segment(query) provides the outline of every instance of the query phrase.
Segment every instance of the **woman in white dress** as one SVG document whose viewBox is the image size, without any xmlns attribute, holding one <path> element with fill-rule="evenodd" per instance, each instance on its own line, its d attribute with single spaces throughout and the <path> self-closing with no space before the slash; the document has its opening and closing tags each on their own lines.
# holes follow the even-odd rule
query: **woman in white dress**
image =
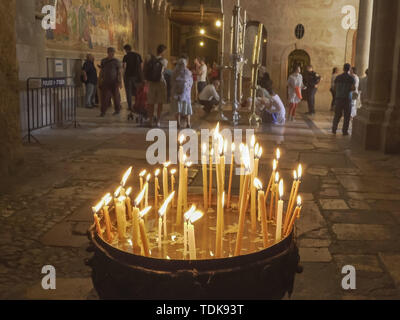
<svg viewBox="0 0 400 320">
<path fill-rule="evenodd" d="M 298 65 L 295 69 L 294 73 L 291 74 L 288 80 L 288 91 L 289 111 L 289 115 L 288 117 L 289 121 L 293 121 L 295 116 L 297 107 L 300 102 L 301 102 L 302 98 L 301 91 L 305 89 L 306 89 L 303 83 L 303 78 L 301 74 L 301 69 Z"/>
</svg>

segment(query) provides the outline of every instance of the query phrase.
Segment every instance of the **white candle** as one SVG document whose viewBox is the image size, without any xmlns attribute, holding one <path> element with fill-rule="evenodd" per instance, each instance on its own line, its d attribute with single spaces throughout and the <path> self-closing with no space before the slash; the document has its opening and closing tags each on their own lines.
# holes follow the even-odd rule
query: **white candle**
<svg viewBox="0 0 400 320">
<path fill-rule="evenodd" d="M 276 231 L 276 242 L 279 242 L 282 238 L 282 224 L 283 204 L 283 199 L 282 201 L 283 193 L 283 180 L 280 180 L 279 187 L 279 195 L 280 199 L 278 202 L 277 216 Z"/>
<path fill-rule="evenodd" d="M 149 193 L 149 182 L 151 178 L 151 174 L 148 174 L 146 179 L 146 183 L 144 187 L 145 191 L 145 200 L 144 207 L 148 207 Z"/>
<path fill-rule="evenodd" d="M 180 226 L 182 222 L 182 208 L 183 202 L 184 182 L 184 167 L 185 157 L 183 151 L 183 145 L 185 138 L 182 134 L 179 139 L 180 146 L 179 151 L 179 177 L 178 198 L 177 215 L 176 222 L 178 226 Z"/>
<path fill-rule="evenodd" d="M 175 192 L 175 183 L 176 183 L 175 179 L 175 175 L 177 170 L 176 169 L 172 169 L 171 172 L 171 192 Z M 175 207 L 176 207 L 176 205 L 175 196 L 172 201 L 172 206 Z"/>
<path fill-rule="evenodd" d="M 155 210 L 158 210 L 159 204 L 158 206 L 159 190 L 159 181 L 158 176 L 160 173 L 160 169 L 157 169 L 155 172 L 155 186 L 154 195 L 155 199 L 154 200 L 154 206 Z"/>
<path fill-rule="evenodd" d="M 207 172 L 207 145 L 205 144 L 203 144 L 202 151 L 202 163 L 203 183 L 203 193 L 204 209 L 206 213 L 208 210 L 208 187 L 207 182 L 208 184 L 207 177 L 208 170 Z"/>
<path fill-rule="evenodd" d="M 203 215 L 203 213 L 199 211 L 195 211 L 191 216 L 188 222 L 188 229 L 189 245 L 189 249 L 190 259 L 192 260 L 196 260 L 197 258 L 196 245 L 195 236 L 195 232 L 194 223 L 200 219 Z"/>
<path fill-rule="evenodd" d="M 184 259 L 188 258 L 187 257 L 189 244 L 188 233 L 188 228 L 189 220 L 192 215 L 196 210 L 196 206 L 194 205 L 193 204 L 189 211 L 185 213 L 184 218 L 185 221 L 184 226 Z"/>
</svg>

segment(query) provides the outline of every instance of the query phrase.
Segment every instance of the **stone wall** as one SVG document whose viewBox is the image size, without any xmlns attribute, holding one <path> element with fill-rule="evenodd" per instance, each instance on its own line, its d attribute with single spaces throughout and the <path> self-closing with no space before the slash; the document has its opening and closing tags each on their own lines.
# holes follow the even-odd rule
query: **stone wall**
<svg viewBox="0 0 400 320">
<path fill-rule="evenodd" d="M 0 175 L 10 174 L 15 166 L 19 161 L 21 157 L 20 150 L 21 142 L 21 138 L 19 120 L 19 108 L 17 68 L 15 38 L 15 14 L 16 4 L 15 0 L 9 1 L 0 1 L 0 43 L 2 44 L 0 48 Z"/>
<path fill-rule="evenodd" d="M 342 8 L 348 5 L 353 6 L 358 14 L 359 0 L 329 0 L 325 1 L 305 0 L 298 0 L 294 1 L 288 0 L 265 0 L 263 1 L 241 1 L 243 8 L 247 10 L 249 21 L 258 21 L 264 24 L 268 32 L 267 67 L 275 84 L 276 89 L 282 98 L 286 99 L 286 90 L 288 63 L 288 58 L 291 52 L 297 49 L 305 50 L 309 55 L 315 70 L 322 75 L 323 79 L 316 97 L 317 108 L 329 109 L 331 96 L 329 91 L 332 67 L 336 66 L 342 68 L 345 58 L 349 61 L 354 52 L 353 43 L 354 30 L 345 30 L 342 26 L 342 20 L 347 15 L 342 13 Z M 230 21 L 236 0 L 224 0 L 224 11 L 226 15 L 226 21 Z M 298 24 L 303 24 L 305 28 L 305 36 L 300 40 L 295 37 L 295 29 Z M 227 23 L 225 31 L 226 37 L 230 40 L 230 23 Z M 225 51 L 229 52 L 230 41 L 225 42 Z"/>
</svg>

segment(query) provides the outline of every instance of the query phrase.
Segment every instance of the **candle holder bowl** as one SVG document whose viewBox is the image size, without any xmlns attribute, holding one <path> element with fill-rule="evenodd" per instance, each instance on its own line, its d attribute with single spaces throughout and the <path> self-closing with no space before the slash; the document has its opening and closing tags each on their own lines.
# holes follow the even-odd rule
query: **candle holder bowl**
<svg viewBox="0 0 400 320">
<path fill-rule="evenodd" d="M 102 300 L 198 300 L 202 299 L 211 300 L 223 299 L 240 300 L 279 300 L 292 293 L 296 273 L 300 272 L 298 248 L 296 244 L 294 232 L 280 242 L 268 248 L 258 252 L 230 258 L 203 260 L 164 260 L 135 255 L 118 249 L 112 246 L 99 237 L 94 226 L 88 231 L 88 235 L 94 255 L 87 263 L 92 269 L 92 278 L 95 289 Z"/>
</svg>

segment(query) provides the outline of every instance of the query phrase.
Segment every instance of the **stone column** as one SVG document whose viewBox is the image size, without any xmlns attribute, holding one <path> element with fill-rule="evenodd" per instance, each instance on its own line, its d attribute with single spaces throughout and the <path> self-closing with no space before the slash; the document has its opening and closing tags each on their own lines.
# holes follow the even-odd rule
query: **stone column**
<svg viewBox="0 0 400 320">
<path fill-rule="evenodd" d="M 15 22 L 16 4 L 15 0 L 9 1 L 0 1 L 0 42 L 2 45 L 2 53 L 0 56 L 0 176 L 10 174 L 18 162 L 21 158 L 21 143 L 20 120 L 18 88 L 18 74 L 16 56 Z"/>
<path fill-rule="evenodd" d="M 369 59 L 371 36 L 372 20 L 373 8 L 373 4 L 374 0 L 361 0 L 359 6 L 358 29 L 357 33 L 356 56 L 356 65 L 359 75 L 363 76 L 369 64 Z"/>
<path fill-rule="evenodd" d="M 394 57 L 397 23 L 398 0 L 386 0 L 384 1 L 374 1 L 371 44 L 368 85 L 368 92 L 367 101 L 359 111 L 358 115 L 353 122 L 353 141 L 364 148 L 370 150 L 377 150 L 382 148 L 382 130 L 386 112 L 391 96 L 393 73 L 393 61 Z"/>
<path fill-rule="evenodd" d="M 383 142 L 382 140 L 383 150 L 387 153 L 400 153 L 400 5 L 398 5 L 397 12 L 397 27 L 396 36 L 394 57 L 393 68 L 393 75 L 391 95 L 391 99 L 388 110 L 386 112 L 385 120 L 383 130 Z"/>
</svg>

